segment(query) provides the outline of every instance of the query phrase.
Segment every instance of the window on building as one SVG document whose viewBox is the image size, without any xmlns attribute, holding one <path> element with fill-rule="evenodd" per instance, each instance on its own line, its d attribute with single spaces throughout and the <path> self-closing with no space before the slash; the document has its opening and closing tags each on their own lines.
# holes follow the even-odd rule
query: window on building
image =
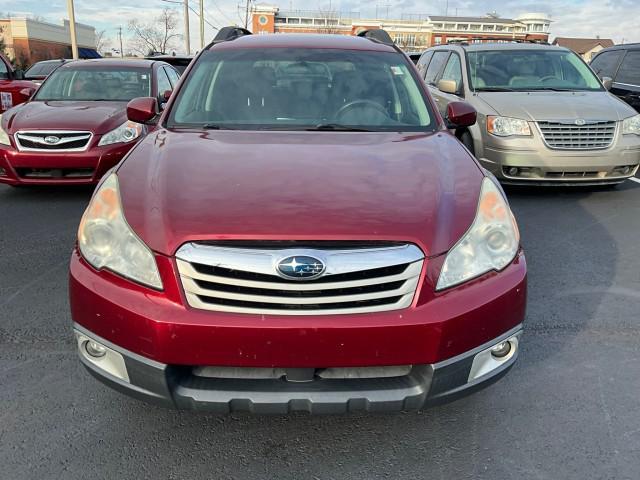
<svg viewBox="0 0 640 480">
<path fill-rule="evenodd" d="M 327 19 L 327 25 L 338 25 L 339 23 L 337 19 Z"/>
<path fill-rule="evenodd" d="M 494 25 L 484 25 L 483 27 L 483 31 L 494 31 Z"/>
<path fill-rule="evenodd" d="M 442 42 L 442 38 L 438 36 L 437 35 L 434 39 L 434 44 L 436 45 L 440 45 Z"/>
<path fill-rule="evenodd" d="M 416 35 L 414 34 L 407 34 L 407 44 L 412 46 L 416 44 Z"/>
<path fill-rule="evenodd" d="M 287 18 L 287 23 L 290 24 L 300 24 L 300 18 Z"/>
<path fill-rule="evenodd" d="M 597 56 L 591 63 L 591 67 L 600 78 L 605 77 L 614 78 L 618 68 L 621 59 L 624 54 L 624 50 L 619 50 L 617 51 L 613 51 L 605 52 Z"/>
<path fill-rule="evenodd" d="M 469 30 L 469 25 L 467 24 L 458 24 L 458 30 L 466 31 Z"/>
<path fill-rule="evenodd" d="M 433 57 L 426 72 L 425 79 L 426 84 L 434 84 L 436 78 L 442 69 L 448 57 L 450 52 L 446 51 L 436 51 Z"/>
<path fill-rule="evenodd" d="M 287 19 L 282 17 L 275 17 L 275 23 L 280 24 L 286 23 Z"/>
<path fill-rule="evenodd" d="M 307 18 L 302 18 L 300 23 L 304 25 L 309 25 L 313 24 L 313 19 Z"/>
<path fill-rule="evenodd" d="M 318 25 L 322 26 L 326 25 L 326 19 L 313 19 L 313 23 L 314 25 Z"/>
<path fill-rule="evenodd" d="M 434 23 L 433 26 L 434 29 L 441 29 L 443 28 L 443 24 L 441 23 Z"/>
<path fill-rule="evenodd" d="M 445 24 L 444 27 L 447 30 L 454 30 L 455 28 L 455 24 L 451 23 L 447 24 Z"/>
<path fill-rule="evenodd" d="M 500 32 L 504 30 L 504 27 L 500 25 L 498 25 L 495 27 L 495 31 L 496 31 Z"/>
<path fill-rule="evenodd" d="M 622 64 L 619 69 L 615 80 L 616 82 L 634 85 L 640 85 L 640 51 L 629 51 L 623 60 Z"/>
</svg>

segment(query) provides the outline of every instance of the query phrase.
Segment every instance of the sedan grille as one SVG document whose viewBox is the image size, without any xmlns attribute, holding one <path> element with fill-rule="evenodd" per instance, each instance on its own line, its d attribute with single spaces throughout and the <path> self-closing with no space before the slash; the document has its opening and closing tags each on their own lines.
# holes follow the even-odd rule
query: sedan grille
<svg viewBox="0 0 640 480">
<path fill-rule="evenodd" d="M 314 242 L 314 249 L 301 247 L 278 249 L 266 244 L 262 248 L 230 247 L 224 246 L 190 243 L 181 247 L 177 254 L 177 265 L 189 305 L 197 309 L 241 313 L 297 315 L 360 313 L 395 310 L 409 307 L 415 295 L 425 257 L 420 249 L 410 244 L 364 248 L 317 248 L 320 242 Z M 310 256 L 322 260 L 326 266 L 325 273 L 320 277 L 307 280 L 293 280 L 279 276 L 276 269 L 280 260 Z"/>
<path fill-rule="evenodd" d="M 583 125 L 578 125 L 574 122 L 556 122 L 540 121 L 538 125 L 546 144 L 552 149 L 575 150 L 582 150 L 605 149 L 612 145 L 615 136 L 616 128 L 616 121 L 604 121 L 588 122 Z"/>
<path fill-rule="evenodd" d="M 52 152 L 61 151 L 65 152 L 72 151 L 85 151 L 92 137 L 91 132 L 81 131 L 22 131 L 15 134 L 16 143 L 19 150 L 24 151 L 48 151 Z"/>
</svg>

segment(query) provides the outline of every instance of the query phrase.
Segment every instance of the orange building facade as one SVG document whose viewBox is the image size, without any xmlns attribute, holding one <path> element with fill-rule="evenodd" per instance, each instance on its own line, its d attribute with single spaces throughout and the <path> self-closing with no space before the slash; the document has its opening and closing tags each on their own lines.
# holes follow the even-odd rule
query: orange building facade
<svg viewBox="0 0 640 480">
<path fill-rule="evenodd" d="M 399 46 L 406 50 L 418 50 L 451 41 L 466 41 L 473 43 L 492 41 L 528 40 L 533 41 L 548 42 L 551 21 L 547 15 L 539 13 L 524 14 L 514 19 L 504 19 L 496 16 L 478 17 L 459 17 L 420 15 L 408 15 L 402 19 L 361 19 L 358 13 L 343 13 L 299 10 L 295 11 L 282 10 L 278 7 L 266 6 L 255 6 L 252 16 L 252 32 L 258 34 L 299 33 L 325 33 L 355 35 L 364 29 L 384 28 Z"/>
</svg>

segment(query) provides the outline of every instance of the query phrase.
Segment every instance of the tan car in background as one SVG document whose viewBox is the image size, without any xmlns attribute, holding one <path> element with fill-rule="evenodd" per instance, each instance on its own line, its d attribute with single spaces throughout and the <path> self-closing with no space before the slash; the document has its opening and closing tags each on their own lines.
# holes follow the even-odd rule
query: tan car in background
<svg viewBox="0 0 640 480">
<path fill-rule="evenodd" d="M 422 56 L 416 65 L 444 115 L 449 102 L 466 100 L 479 112 L 477 124 L 467 129 L 456 131 L 457 136 L 488 170 L 504 183 L 517 184 L 616 184 L 635 174 L 640 162 L 640 117 L 634 109 L 608 92 L 599 79 L 579 56 L 565 48 L 547 45 L 524 43 L 467 44 L 457 43 L 430 48 Z"/>
</svg>

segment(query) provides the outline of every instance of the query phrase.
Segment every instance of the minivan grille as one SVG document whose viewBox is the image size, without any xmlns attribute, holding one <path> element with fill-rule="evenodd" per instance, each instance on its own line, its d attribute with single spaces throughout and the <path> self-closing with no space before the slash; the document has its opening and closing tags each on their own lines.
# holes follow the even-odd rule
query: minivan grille
<svg viewBox="0 0 640 480">
<path fill-rule="evenodd" d="M 357 313 L 396 310 L 409 307 L 416 292 L 424 260 L 424 256 L 420 249 L 410 244 L 396 245 L 387 247 L 343 249 L 310 249 L 300 248 L 275 250 L 271 248 L 222 247 L 196 243 L 183 245 L 176 255 L 178 268 L 188 303 L 191 307 L 208 310 L 241 313 L 299 315 Z M 278 261 L 293 256 L 312 256 L 323 260 L 326 266 L 325 275 L 309 280 L 291 280 L 278 275 L 276 269 Z"/>
<path fill-rule="evenodd" d="M 59 151 L 81 151 L 85 150 L 89 143 L 92 136 L 91 132 L 81 131 L 19 131 L 15 136 L 17 145 L 19 150 L 26 151 L 34 150 L 39 151 L 48 151 L 52 152 Z"/>
<path fill-rule="evenodd" d="M 612 143 L 616 132 L 616 121 L 610 121 L 588 122 L 583 125 L 578 125 L 574 122 L 557 122 L 541 121 L 537 123 L 547 145 L 553 149 L 580 150 L 605 149 L 609 147 Z"/>
</svg>

